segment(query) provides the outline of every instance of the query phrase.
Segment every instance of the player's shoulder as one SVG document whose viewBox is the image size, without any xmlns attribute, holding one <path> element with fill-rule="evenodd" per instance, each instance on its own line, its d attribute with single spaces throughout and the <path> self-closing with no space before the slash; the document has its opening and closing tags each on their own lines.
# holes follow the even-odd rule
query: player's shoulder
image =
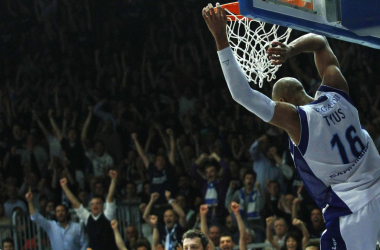
<svg viewBox="0 0 380 250">
<path fill-rule="evenodd" d="M 342 99 L 348 101 L 351 105 L 355 107 L 354 103 L 347 92 L 341 89 L 332 87 L 327 85 L 321 85 L 318 89 L 314 97 L 317 100 L 309 104 L 317 104 L 325 101 L 332 102 L 337 102 Z"/>
<path fill-rule="evenodd" d="M 324 86 L 328 86 L 345 92 L 349 95 L 349 88 L 346 80 L 340 70 L 340 68 L 335 65 L 331 65 L 326 68 L 326 69 L 323 75 L 322 84 L 320 85 Z"/>
</svg>

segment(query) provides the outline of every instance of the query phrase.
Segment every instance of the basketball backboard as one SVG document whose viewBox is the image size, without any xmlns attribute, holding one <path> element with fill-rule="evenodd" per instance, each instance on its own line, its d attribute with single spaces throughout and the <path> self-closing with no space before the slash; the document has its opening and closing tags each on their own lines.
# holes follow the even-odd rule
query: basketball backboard
<svg viewBox="0 0 380 250">
<path fill-rule="evenodd" d="M 330 37 L 355 43 L 374 48 L 380 49 L 380 15 L 378 12 L 380 9 L 380 0 L 368 0 L 364 1 L 356 0 L 239 0 L 239 9 L 241 15 L 257 20 L 278 25 L 292 28 L 298 30 L 324 35 Z"/>
</svg>

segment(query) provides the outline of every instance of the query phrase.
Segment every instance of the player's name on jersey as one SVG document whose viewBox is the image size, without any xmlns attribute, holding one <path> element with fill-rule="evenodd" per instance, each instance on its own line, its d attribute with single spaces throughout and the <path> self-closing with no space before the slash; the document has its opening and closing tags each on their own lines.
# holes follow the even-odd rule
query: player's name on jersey
<svg viewBox="0 0 380 250">
<path fill-rule="evenodd" d="M 340 108 L 338 110 L 326 116 L 323 116 L 323 117 L 329 127 L 331 123 L 335 125 L 337 123 L 341 122 L 346 117 L 345 115 Z"/>
<path fill-rule="evenodd" d="M 315 111 L 320 112 L 326 112 L 334 107 L 336 103 L 340 100 L 341 97 L 336 94 L 335 93 L 332 99 L 331 97 L 331 101 L 326 105 L 321 106 L 323 107 L 317 107 L 313 108 Z"/>
</svg>

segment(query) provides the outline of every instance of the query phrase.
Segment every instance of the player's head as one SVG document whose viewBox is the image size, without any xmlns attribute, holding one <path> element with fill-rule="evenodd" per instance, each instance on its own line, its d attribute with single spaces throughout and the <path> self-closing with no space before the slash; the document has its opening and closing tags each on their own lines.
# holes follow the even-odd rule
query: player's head
<svg viewBox="0 0 380 250">
<path fill-rule="evenodd" d="M 183 236 L 183 241 L 182 239 L 183 246 L 183 250 L 188 250 L 192 249 L 199 250 L 208 250 L 209 248 L 209 241 L 207 236 L 199 230 L 194 229 L 186 232 Z"/>
<path fill-rule="evenodd" d="M 284 77 L 286 78 L 282 78 L 275 83 L 272 90 L 272 100 L 275 101 L 285 102 L 290 103 L 297 106 L 305 104 L 307 104 L 302 101 L 308 96 L 303 86 L 297 79 L 289 77 Z"/>
<path fill-rule="evenodd" d="M 173 209 L 167 209 L 164 214 L 164 222 L 167 228 L 169 229 L 174 228 L 172 227 L 176 224 L 177 220 L 177 216 Z"/>
<path fill-rule="evenodd" d="M 0 249 L 7 250 L 14 250 L 14 241 L 10 238 L 5 238 L 2 242 L 2 248 Z"/>
<path fill-rule="evenodd" d="M 235 245 L 232 238 L 232 235 L 227 233 L 223 233 L 220 238 L 219 247 L 220 250 L 233 250 Z"/>
<path fill-rule="evenodd" d="M 55 215 L 56 219 L 59 223 L 63 223 L 68 221 L 69 219 L 69 215 L 68 208 L 65 206 L 61 204 L 60 204 L 56 206 L 55 211 Z"/>
<path fill-rule="evenodd" d="M 301 238 L 297 233 L 293 232 L 289 232 L 285 238 L 285 249 L 288 250 L 302 250 L 302 243 Z"/>
<path fill-rule="evenodd" d="M 274 223 L 274 229 L 277 236 L 282 237 L 286 234 L 288 230 L 288 226 L 284 218 L 279 217 L 278 219 L 277 217 Z"/>
<path fill-rule="evenodd" d="M 104 198 L 102 196 L 96 195 L 91 199 L 90 204 L 90 209 L 94 216 L 96 216 L 103 212 L 104 200 Z"/>
</svg>

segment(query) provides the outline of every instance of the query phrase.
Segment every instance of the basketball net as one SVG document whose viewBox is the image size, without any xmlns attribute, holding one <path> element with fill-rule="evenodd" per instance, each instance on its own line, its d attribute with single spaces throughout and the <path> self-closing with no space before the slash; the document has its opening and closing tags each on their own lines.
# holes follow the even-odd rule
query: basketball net
<svg viewBox="0 0 380 250">
<path fill-rule="evenodd" d="M 287 28 L 283 34 L 278 34 L 279 25 L 267 24 L 263 22 L 247 18 L 241 15 L 232 13 L 227 6 L 232 4 L 221 5 L 227 11 L 227 33 L 231 49 L 241 67 L 245 73 L 247 80 L 250 82 L 258 83 L 261 89 L 265 78 L 268 82 L 276 78 L 275 74 L 281 65 L 273 65 L 266 52 L 267 48 L 271 46 L 271 42 L 276 41 L 287 44 L 292 28 Z M 238 3 L 232 3 L 236 5 Z"/>
</svg>

